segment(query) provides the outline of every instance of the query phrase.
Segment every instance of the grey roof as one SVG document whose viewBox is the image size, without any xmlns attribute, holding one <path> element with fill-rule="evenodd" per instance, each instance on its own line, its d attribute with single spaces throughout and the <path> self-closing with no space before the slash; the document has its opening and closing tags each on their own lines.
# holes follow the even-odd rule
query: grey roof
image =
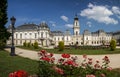
<svg viewBox="0 0 120 77">
<path fill-rule="evenodd" d="M 40 22 L 39 28 L 49 28 L 47 24 L 48 23 L 43 22 L 41 24 Z"/>
<path fill-rule="evenodd" d="M 71 35 L 70 31 L 68 30 L 66 30 L 65 33 L 65 35 Z"/>
<path fill-rule="evenodd" d="M 63 36 L 65 34 L 63 32 L 59 31 L 51 31 L 52 35 L 55 36 Z"/>
<path fill-rule="evenodd" d="M 115 32 L 112 34 L 115 35 L 120 34 L 120 30 Z"/>
<path fill-rule="evenodd" d="M 91 32 L 88 30 L 84 30 L 84 33 L 82 34 L 87 35 L 91 35 Z"/>
<path fill-rule="evenodd" d="M 90 33 L 93 35 L 99 35 L 101 33 L 107 33 L 103 30 L 101 29 L 95 32 Z"/>
<path fill-rule="evenodd" d="M 16 27 L 16 31 L 23 30 L 21 31 L 32 30 L 37 30 L 38 28 L 39 27 L 35 24 L 26 24 Z"/>
</svg>

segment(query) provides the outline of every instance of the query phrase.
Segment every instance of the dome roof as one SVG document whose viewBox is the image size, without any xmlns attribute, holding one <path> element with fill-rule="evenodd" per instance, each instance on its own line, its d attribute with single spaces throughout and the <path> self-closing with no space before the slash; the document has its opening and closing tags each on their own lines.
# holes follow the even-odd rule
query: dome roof
<svg viewBox="0 0 120 77">
<path fill-rule="evenodd" d="M 35 24 L 24 24 L 22 25 L 17 27 L 16 30 L 36 30 L 38 26 Z"/>
</svg>

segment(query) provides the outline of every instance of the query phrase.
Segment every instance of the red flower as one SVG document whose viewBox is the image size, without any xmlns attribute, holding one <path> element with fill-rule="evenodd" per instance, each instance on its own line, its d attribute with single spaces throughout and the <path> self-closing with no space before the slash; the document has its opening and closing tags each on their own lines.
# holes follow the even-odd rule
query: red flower
<svg viewBox="0 0 120 77">
<path fill-rule="evenodd" d="M 47 52 L 44 50 L 39 51 L 45 54 Z"/>
<path fill-rule="evenodd" d="M 61 56 L 64 58 L 70 58 L 70 54 L 62 54 Z"/>
<path fill-rule="evenodd" d="M 65 65 L 70 65 L 75 67 L 79 65 L 77 64 L 72 60 L 68 60 L 63 63 Z"/>
<path fill-rule="evenodd" d="M 49 62 L 50 62 L 50 58 L 46 57 L 43 57 L 39 59 Z"/>
<path fill-rule="evenodd" d="M 51 58 L 53 55 L 51 52 L 50 54 Z"/>
<path fill-rule="evenodd" d="M 11 73 L 10 72 L 9 77 L 28 77 L 28 76 L 27 72 L 26 72 L 22 70 L 19 70 L 13 73 Z"/>
</svg>

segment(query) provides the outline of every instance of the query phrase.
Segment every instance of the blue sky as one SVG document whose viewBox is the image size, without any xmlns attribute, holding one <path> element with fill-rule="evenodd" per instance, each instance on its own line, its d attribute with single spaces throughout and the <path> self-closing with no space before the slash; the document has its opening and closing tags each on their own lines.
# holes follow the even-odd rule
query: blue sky
<svg viewBox="0 0 120 77">
<path fill-rule="evenodd" d="M 51 30 L 59 30 L 64 31 L 67 29 L 69 29 L 72 33 L 72 28 L 74 20 L 75 14 L 77 14 L 79 19 L 80 25 L 80 29 L 81 35 L 85 29 L 87 29 L 92 32 L 99 30 L 97 29 L 102 29 L 108 32 L 112 31 L 116 31 L 120 30 L 120 0 L 8 0 L 8 22 L 6 25 L 7 27 L 10 23 L 10 17 L 15 16 L 16 20 L 16 22 L 15 26 L 19 26 L 25 23 L 34 23 L 39 25 L 41 22 L 45 21 L 49 26 Z"/>
</svg>

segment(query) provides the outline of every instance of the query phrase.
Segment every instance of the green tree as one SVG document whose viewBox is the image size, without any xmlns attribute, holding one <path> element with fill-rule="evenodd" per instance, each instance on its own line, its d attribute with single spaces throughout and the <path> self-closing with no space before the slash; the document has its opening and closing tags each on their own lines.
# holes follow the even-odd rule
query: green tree
<svg viewBox="0 0 120 77">
<path fill-rule="evenodd" d="M 63 51 L 64 49 L 64 42 L 62 41 L 60 41 L 58 47 L 59 47 L 59 51 Z"/>
<path fill-rule="evenodd" d="M 111 51 L 114 51 L 116 48 L 116 40 L 114 39 L 113 38 L 110 42 L 110 47 Z"/>
<path fill-rule="evenodd" d="M 35 41 L 33 47 L 36 49 L 38 49 L 38 43 L 39 42 Z"/>
<path fill-rule="evenodd" d="M 0 49 L 4 49 L 5 45 L 6 45 L 6 41 L 9 39 L 10 35 L 10 34 L 7 30 L 5 26 L 5 24 L 6 24 L 8 19 L 7 16 L 7 0 L 1 0 L 0 3 Z"/>
</svg>

